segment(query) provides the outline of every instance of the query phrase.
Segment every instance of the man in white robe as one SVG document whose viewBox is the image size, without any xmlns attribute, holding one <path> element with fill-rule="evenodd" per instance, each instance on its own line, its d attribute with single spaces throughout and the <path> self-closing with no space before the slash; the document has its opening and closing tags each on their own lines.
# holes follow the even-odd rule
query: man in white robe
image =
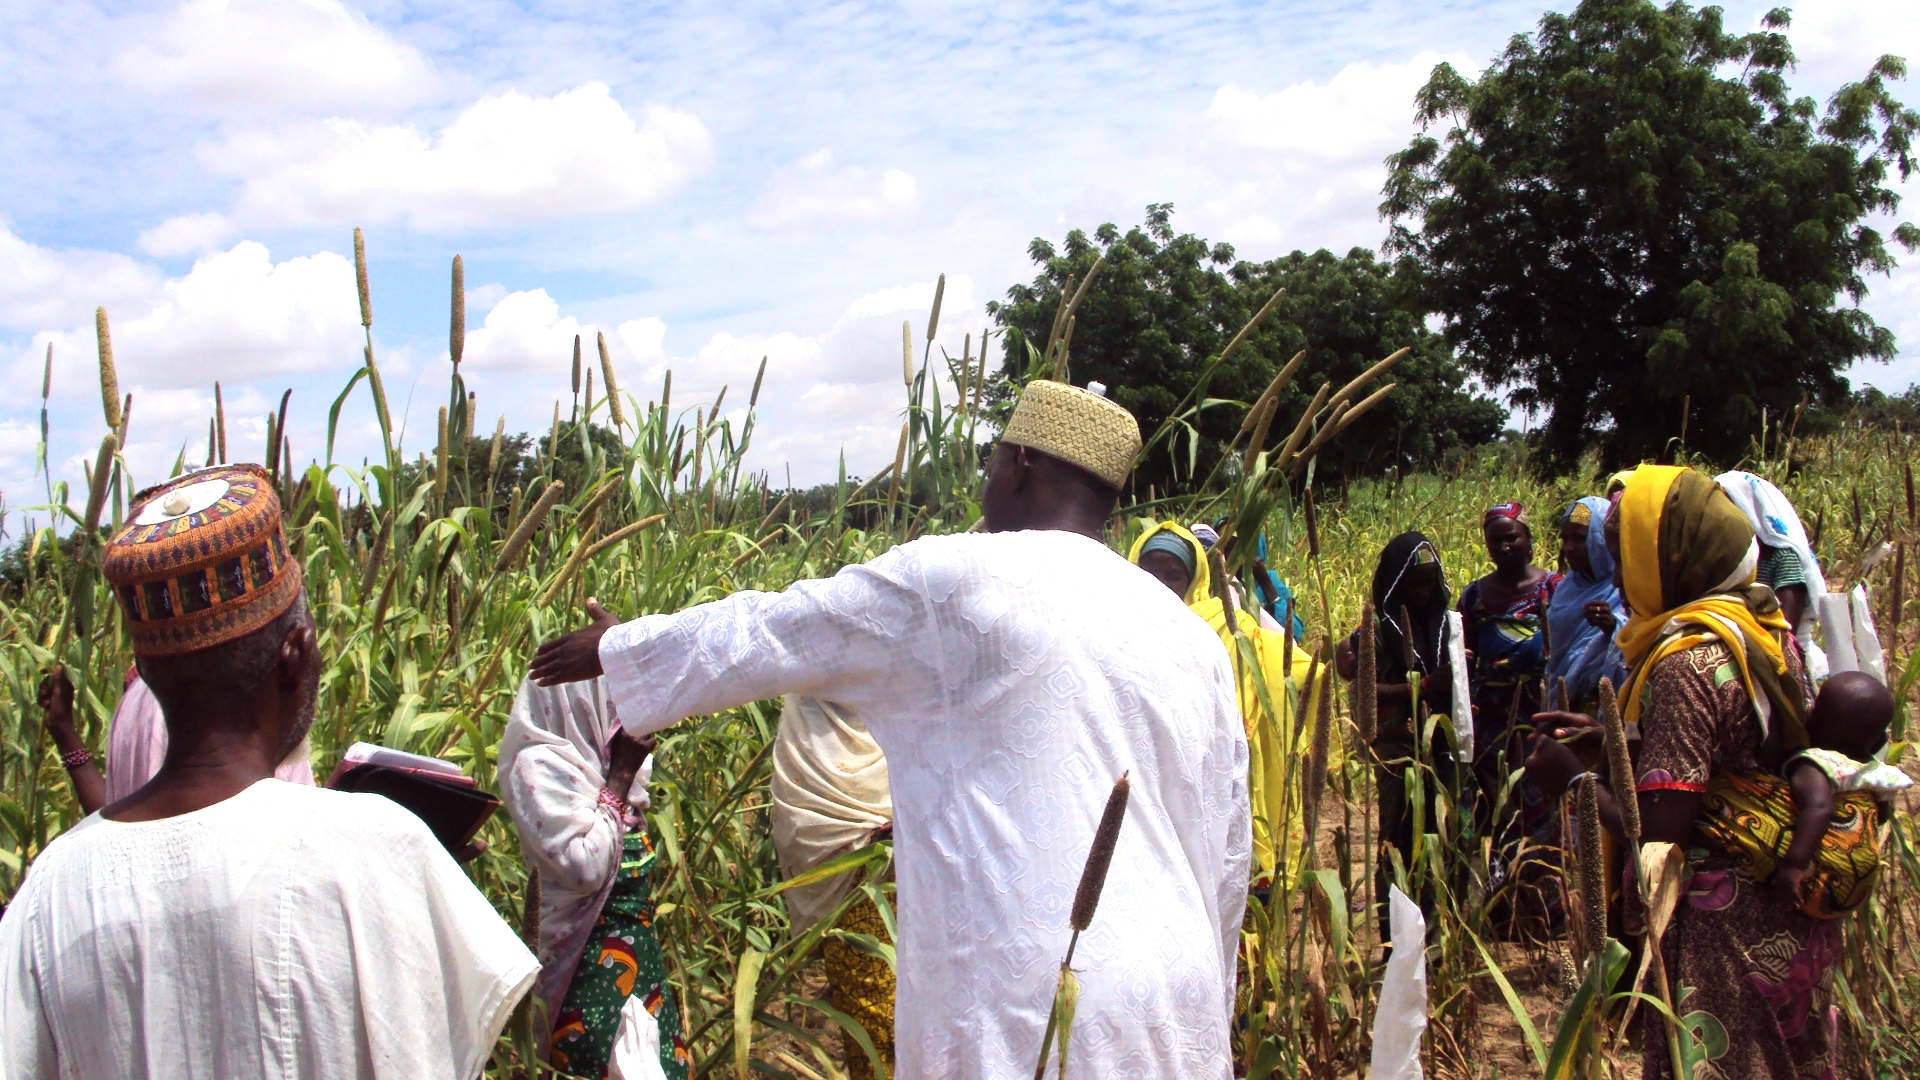
<svg viewBox="0 0 1920 1080">
<path fill-rule="evenodd" d="M 119 596 L 143 677 L 164 709 L 169 738 L 164 761 L 150 782 L 71 828 L 41 851 L 0 923 L 0 1080 L 129 1077 L 175 1080 L 471 1079 L 479 1075 L 511 1010 L 535 977 L 537 962 L 416 815 L 382 796 L 319 789 L 275 779 L 275 770 L 311 727 L 321 662 L 297 562 L 288 558 L 270 479 L 255 466 L 228 466 L 180 478 L 135 506 L 134 522 L 108 545 L 105 574 Z"/>
<path fill-rule="evenodd" d="M 682 719 L 792 692 L 829 699 L 855 712 L 886 754 L 892 781 L 898 913 L 896 1032 L 899 1077 L 1021 1078 L 1032 1074 L 1068 933 L 1069 907 L 1112 782 L 1130 769 L 1133 793 L 1097 915 L 1074 955 L 1081 987 L 1068 1064 L 1069 1077 L 1230 1077 L 1229 1025 L 1250 852 L 1246 741 L 1225 656 L 1215 636 L 1158 583 L 1099 539 L 1139 446 L 1138 428 L 1124 410 L 1086 391 L 1039 380 L 1028 385 L 988 469 L 984 532 L 921 538 L 824 580 L 803 581 L 781 593 L 742 592 L 709 604 L 620 624 L 592 604 L 593 626 L 543 646 L 532 671 L 537 681 L 559 683 L 604 672 L 624 725 L 638 735 Z"/>
</svg>

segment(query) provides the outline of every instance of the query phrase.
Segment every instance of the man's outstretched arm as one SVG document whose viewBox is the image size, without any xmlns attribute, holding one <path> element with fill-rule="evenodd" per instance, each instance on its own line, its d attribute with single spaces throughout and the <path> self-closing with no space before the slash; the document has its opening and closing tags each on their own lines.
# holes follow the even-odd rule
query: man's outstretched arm
<svg viewBox="0 0 1920 1080">
<path fill-rule="evenodd" d="M 624 727 L 634 736 L 659 730 L 685 716 L 703 715 L 789 692 L 811 693 L 857 704 L 866 689 L 916 669 L 911 639 L 926 617 L 921 597 L 875 565 L 857 565 L 827 579 L 801 581 L 781 593 L 745 591 L 675 613 L 651 615 L 623 624 L 590 601 L 590 625 L 542 646 L 534 659 L 532 678 L 543 685 L 604 675 Z"/>
</svg>

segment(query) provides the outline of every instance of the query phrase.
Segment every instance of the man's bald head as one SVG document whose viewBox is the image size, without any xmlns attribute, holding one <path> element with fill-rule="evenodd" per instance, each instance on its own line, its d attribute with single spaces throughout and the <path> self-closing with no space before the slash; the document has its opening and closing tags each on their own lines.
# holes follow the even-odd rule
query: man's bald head
<svg viewBox="0 0 1920 1080">
<path fill-rule="evenodd" d="M 1894 710 L 1894 700 L 1887 687 L 1868 674 L 1854 671 L 1834 674 L 1822 686 L 1808 720 L 1808 733 L 1813 746 L 1838 751 L 1858 761 L 1869 758 L 1884 746 Z"/>
</svg>

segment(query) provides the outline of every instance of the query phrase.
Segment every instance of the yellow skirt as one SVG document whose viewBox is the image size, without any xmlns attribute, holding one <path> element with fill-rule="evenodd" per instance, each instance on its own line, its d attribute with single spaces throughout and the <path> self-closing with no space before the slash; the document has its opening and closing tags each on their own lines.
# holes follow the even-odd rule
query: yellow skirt
<svg viewBox="0 0 1920 1080">
<path fill-rule="evenodd" d="M 821 947 L 833 1006 L 863 1025 L 890 1074 L 894 1066 L 894 1014 L 895 974 L 884 960 L 864 954 L 840 939 L 828 937 Z M 843 915 L 836 926 L 851 932 L 869 935 L 883 942 L 892 943 L 872 899 L 862 898 Z M 844 1040 L 847 1072 L 851 1080 L 874 1080 L 874 1071 L 866 1053 L 849 1037 Z"/>
</svg>

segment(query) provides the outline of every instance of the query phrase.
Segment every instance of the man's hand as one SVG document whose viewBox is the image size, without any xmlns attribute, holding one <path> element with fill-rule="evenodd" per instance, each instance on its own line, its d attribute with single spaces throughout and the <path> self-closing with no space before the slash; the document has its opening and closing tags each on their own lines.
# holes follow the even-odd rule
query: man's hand
<svg viewBox="0 0 1920 1080">
<path fill-rule="evenodd" d="M 1615 616 L 1605 600 L 1595 600 L 1587 603 L 1583 609 L 1585 620 L 1592 626 L 1610 634 L 1614 632 L 1617 626 Z"/>
<path fill-rule="evenodd" d="M 530 674 L 536 684 L 544 687 L 564 683 L 583 681 L 604 674 L 599 655 L 599 644 L 606 631 L 619 623 L 618 619 L 600 607 L 595 598 L 589 598 L 585 607 L 591 623 L 587 626 L 547 642 L 538 649 L 531 666 Z"/>
<path fill-rule="evenodd" d="M 41 680 L 38 690 L 38 703 L 43 710 L 43 721 L 49 729 L 72 730 L 73 706 L 75 690 L 65 671 L 63 666 L 57 666 Z"/>
</svg>

